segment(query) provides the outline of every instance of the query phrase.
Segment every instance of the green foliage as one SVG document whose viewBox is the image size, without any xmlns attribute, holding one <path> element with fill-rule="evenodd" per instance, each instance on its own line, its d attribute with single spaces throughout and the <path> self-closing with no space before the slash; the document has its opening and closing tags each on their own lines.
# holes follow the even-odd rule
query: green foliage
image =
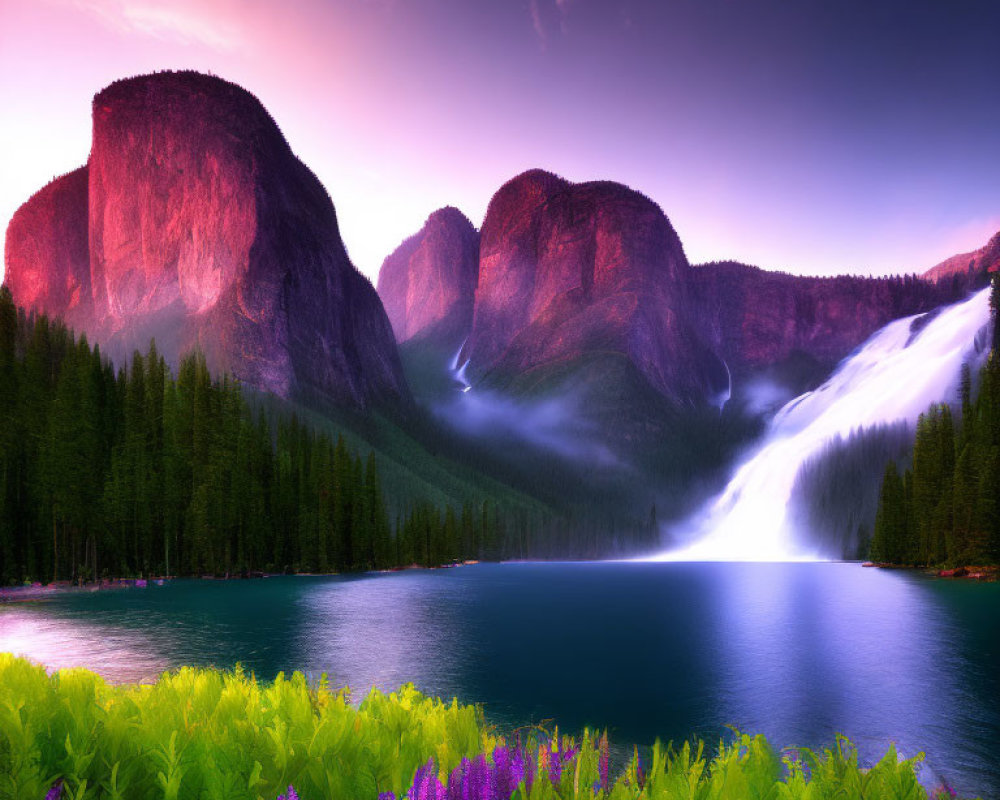
<svg viewBox="0 0 1000 800">
<path fill-rule="evenodd" d="M 978 392 L 973 400 L 972 376 L 967 366 L 963 368 L 959 392 L 960 418 L 955 423 L 950 405 L 934 405 L 918 420 L 913 451 L 913 469 L 905 473 L 900 487 L 894 464 L 885 472 L 872 549 L 873 560 L 910 565 L 937 565 L 994 564 L 1000 562 L 1000 510 L 996 504 L 1000 493 L 1000 356 L 995 345 L 980 373 Z M 994 343 L 997 335 L 998 279 L 994 276 L 990 302 L 994 318 Z"/>
<path fill-rule="evenodd" d="M 993 564 L 1000 560 L 1000 518 L 997 513 L 996 499 L 1000 490 L 1000 473 L 997 456 L 1000 450 L 1000 372 L 995 358 L 981 372 L 979 393 L 973 402 L 963 398 L 964 412 L 956 427 L 949 405 L 935 405 L 920 417 L 917 426 L 913 454 L 913 467 L 900 476 L 894 462 L 888 466 L 883 479 L 871 553 L 873 561 L 910 565 L 936 565 Z"/>
<path fill-rule="evenodd" d="M 524 541 L 544 530 L 545 519 L 520 507 L 503 510 L 487 494 L 454 507 L 417 501 L 402 509 L 393 528 L 376 458 L 292 414 L 277 415 L 251 409 L 238 382 L 226 377 L 214 380 L 198 352 L 182 360 L 175 378 L 152 342 L 146 354 L 135 352 L 127 369 L 117 371 L 82 337 L 77 341 L 63 325 L 16 310 L 8 290 L 0 289 L 0 584 L 34 580 L 84 580 L 135 575 L 236 574 L 270 570 L 327 571 L 379 569 L 414 563 L 431 566 L 458 560 L 523 554 Z"/>
<path fill-rule="evenodd" d="M 828 557 L 852 559 L 867 557 L 879 505 L 879 482 L 883 477 L 883 466 L 888 460 L 894 463 L 908 460 L 912 447 L 912 429 L 901 423 L 893 425 L 881 425 L 854 431 L 845 438 L 838 436 L 817 455 L 806 460 L 797 473 L 788 508 L 789 519 L 817 551 Z"/>
<path fill-rule="evenodd" d="M 234 672 L 189 668 L 163 675 L 152 685 L 109 685 L 92 672 L 76 668 L 48 675 L 43 668 L 8 654 L 0 654 L 0 800 L 39 798 L 60 778 L 70 796 L 82 800 L 121 798 L 143 800 L 271 800 L 291 784 L 304 800 L 367 799 L 389 791 L 402 798 L 420 766 L 431 760 L 443 780 L 465 759 L 485 752 L 488 759 L 506 742 L 485 722 L 481 708 L 426 697 L 408 685 L 389 695 L 373 689 L 358 705 L 351 704 L 348 691 L 330 692 L 324 680 L 312 688 L 300 673 L 264 684 L 237 668 Z M 764 737 L 738 734 L 708 757 L 704 743 L 690 741 L 679 748 L 658 743 L 643 757 L 637 751 L 609 778 L 607 737 L 584 732 L 580 740 L 536 730 L 522 746 L 534 753 L 532 781 L 523 780 L 512 796 L 521 800 L 563 800 L 600 797 L 609 800 L 863 800 L 924 800 L 927 796 L 915 776 L 920 757 L 901 761 L 893 748 L 872 768 L 861 767 L 856 750 L 842 737 L 831 750 L 777 753 Z M 549 772 L 552 757 L 577 752 L 560 774 Z"/>
<path fill-rule="evenodd" d="M 373 690 L 357 708 L 349 703 L 347 691 L 329 692 L 324 684 L 312 689 L 300 673 L 263 685 L 238 669 L 233 673 L 187 668 L 161 677 L 154 685 L 111 686 L 87 670 L 65 670 L 49 677 L 42 668 L 4 653 L 0 656 L 0 800 L 43 796 L 54 781 L 60 777 L 73 797 L 142 800 L 213 798 L 271 800 L 293 782 L 305 798 L 372 797 L 387 789 L 402 794 L 417 767 L 431 757 L 451 769 L 463 758 L 490 748 L 495 741 L 478 708 L 426 698 L 409 685 L 390 695 Z"/>
</svg>

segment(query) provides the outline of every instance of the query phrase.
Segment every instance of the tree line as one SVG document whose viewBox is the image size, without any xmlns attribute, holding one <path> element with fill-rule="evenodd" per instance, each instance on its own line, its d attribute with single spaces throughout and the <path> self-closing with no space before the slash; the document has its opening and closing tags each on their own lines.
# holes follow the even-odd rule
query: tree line
<svg viewBox="0 0 1000 800">
<path fill-rule="evenodd" d="M 183 359 L 174 375 L 152 342 L 146 353 L 135 352 L 126 368 L 116 369 L 83 335 L 78 338 L 60 322 L 17 308 L 7 288 L 0 288 L 0 582 L 7 584 L 27 580 L 76 580 L 143 575 L 239 574 L 260 571 L 341 571 L 444 564 L 458 560 L 605 554 L 609 546 L 628 548 L 635 534 L 626 531 L 610 540 L 604 531 L 589 530 L 577 539 L 574 522 L 519 508 L 506 509 L 490 497 L 444 507 L 419 501 L 397 514 L 388 513 L 376 457 L 350 448 L 342 438 L 316 432 L 292 415 L 270 415 L 258 409 L 236 380 L 210 375 L 203 356 L 195 352 Z"/>
<path fill-rule="evenodd" d="M 891 459 L 898 463 L 908 461 L 912 449 L 913 427 L 903 422 L 856 429 L 845 437 L 837 436 L 816 455 L 806 460 L 798 471 L 789 501 L 787 517 L 793 529 L 799 532 L 814 550 L 826 557 L 849 560 L 868 557 L 879 500 L 879 487 L 883 472 L 882 465 Z"/>
<path fill-rule="evenodd" d="M 997 318 L 1000 305 L 1000 282 L 994 274 L 990 299 L 993 321 L 993 341 L 987 361 L 978 374 L 978 390 L 973 398 L 973 374 L 968 365 L 963 365 L 957 413 L 947 404 L 936 404 L 918 419 L 913 446 L 912 465 L 901 472 L 895 461 L 888 462 L 883 476 L 870 556 L 874 561 L 907 565 L 941 565 L 990 564 L 1000 562 L 1000 346 Z"/>
</svg>

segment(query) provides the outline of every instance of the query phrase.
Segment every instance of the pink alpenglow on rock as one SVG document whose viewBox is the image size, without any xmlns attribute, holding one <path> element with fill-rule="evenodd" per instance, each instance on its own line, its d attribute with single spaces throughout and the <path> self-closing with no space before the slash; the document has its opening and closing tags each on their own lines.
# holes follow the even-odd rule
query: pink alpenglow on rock
<svg viewBox="0 0 1000 800">
<path fill-rule="evenodd" d="M 419 335 L 433 331 L 449 340 L 467 335 L 472 323 L 479 258 L 479 235 L 469 220 L 456 208 L 446 207 L 432 213 L 420 231 L 402 243 L 383 263 L 378 276 L 378 292 L 388 315 L 398 342 L 402 343 Z"/>
<path fill-rule="evenodd" d="M 389 322 L 372 286 L 351 264 L 340 236 L 335 209 L 323 185 L 292 153 L 274 120 L 252 94 L 221 79 L 192 72 L 167 72 L 127 79 L 111 84 L 93 99 L 93 146 L 87 167 L 58 180 L 28 201 L 11 220 L 6 247 L 6 280 L 19 304 L 62 317 L 118 358 L 146 348 L 152 336 L 170 362 L 198 346 L 214 372 L 227 371 L 249 385 L 278 394 L 359 408 L 409 399 Z"/>
<path fill-rule="evenodd" d="M 53 181 L 34 195 L 19 208 L 8 225 L 5 247 L 5 282 L 19 305 L 47 314 L 61 316 L 69 326 L 90 330 L 94 320 L 89 257 L 88 211 L 88 168 L 83 167 Z"/>
<path fill-rule="evenodd" d="M 491 199 L 481 231 L 479 275 L 473 326 L 465 351 L 473 370 L 520 374 L 537 367 L 570 361 L 590 352 L 609 352 L 626 356 L 659 393 L 679 402 L 699 402 L 713 390 L 725 368 L 701 342 L 689 314 L 688 291 L 689 266 L 679 238 L 659 206 L 635 190 L 613 182 L 571 183 L 543 170 L 532 170 L 510 180 Z"/>
</svg>

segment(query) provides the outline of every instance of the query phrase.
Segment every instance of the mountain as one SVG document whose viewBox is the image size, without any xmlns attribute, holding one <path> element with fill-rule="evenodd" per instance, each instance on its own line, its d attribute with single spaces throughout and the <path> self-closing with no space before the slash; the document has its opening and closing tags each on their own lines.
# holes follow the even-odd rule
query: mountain
<svg viewBox="0 0 1000 800">
<path fill-rule="evenodd" d="M 658 393 L 681 404 L 696 403 L 715 390 L 723 376 L 722 366 L 698 337 L 688 301 L 689 267 L 678 236 L 659 207 L 643 195 L 617 183 L 601 182 L 574 184 L 539 169 L 519 175 L 500 188 L 489 204 L 481 231 L 479 276 L 473 324 L 464 354 L 474 375 L 492 374 L 494 383 L 528 373 L 562 368 L 597 352 L 622 358 Z"/>
<path fill-rule="evenodd" d="M 972 252 L 956 255 L 949 258 L 926 271 L 923 275 L 925 279 L 936 282 L 957 276 L 965 277 L 978 275 L 1000 268 L 1000 232 L 997 232 L 986 245 Z"/>
<path fill-rule="evenodd" d="M 613 182 L 572 183 L 544 170 L 529 170 L 507 182 L 493 195 L 480 231 L 477 265 L 473 270 L 454 230 L 471 234 L 464 223 L 426 225 L 385 260 L 377 285 L 398 336 L 407 377 L 419 400 L 469 443 L 486 448 L 529 486 L 555 482 L 581 506 L 647 508 L 654 502 L 661 516 L 680 513 L 698 489 L 723 476 L 734 455 L 758 437 L 770 413 L 795 396 L 821 384 L 838 364 L 891 319 L 932 310 L 959 297 L 973 281 L 937 283 L 916 278 L 800 277 L 735 262 L 689 265 L 680 238 L 661 209 L 642 194 Z"/>
<path fill-rule="evenodd" d="M 82 167 L 53 181 L 35 194 L 17 210 L 8 225 L 5 250 L 5 283 L 19 303 L 29 308 L 62 316 L 69 325 L 82 329 L 92 325 L 94 315 L 89 258 L 88 187 L 88 167 Z"/>
<path fill-rule="evenodd" d="M 431 214 L 419 232 L 406 240 L 386 258 L 379 272 L 377 290 L 383 302 L 397 341 L 402 344 L 416 337 L 431 334 L 455 347 L 459 347 L 471 327 L 479 262 L 479 234 L 469 220 L 457 208 L 445 207 Z"/>
<path fill-rule="evenodd" d="M 462 355 L 473 383 L 518 391 L 543 391 L 590 370 L 589 385 L 612 378 L 632 383 L 640 394 L 649 391 L 656 401 L 678 408 L 705 406 L 726 394 L 730 376 L 737 392 L 746 379 L 766 373 L 796 390 L 819 383 L 836 364 L 892 318 L 930 310 L 957 297 L 965 286 L 937 284 L 915 278 L 801 277 L 729 261 L 689 266 L 680 239 L 659 207 L 639 193 L 612 181 L 574 184 L 543 170 L 530 170 L 505 183 L 491 199 L 481 230 L 477 273 L 468 262 L 470 249 L 459 248 L 456 228 L 472 239 L 464 218 L 450 225 L 429 223 L 385 260 L 378 287 L 401 343 L 418 333 L 435 340 L 434 326 L 446 326 L 450 345 L 468 337 Z"/>
<path fill-rule="evenodd" d="M 50 184 L 21 207 L 9 223 L 6 250 L 6 281 L 19 304 L 64 318 L 117 358 L 146 347 L 151 336 L 172 363 L 189 348 L 201 347 L 213 372 L 227 371 L 251 386 L 282 396 L 352 408 L 407 403 L 409 396 L 390 325 L 373 286 L 352 266 L 340 236 L 335 209 L 322 184 L 293 154 L 273 119 L 254 96 L 232 83 L 193 72 L 165 72 L 118 81 L 96 95 L 93 102 L 93 142 L 88 166 Z"/>
<path fill-rule="evenodd" d="M 827 376 L 834 366 L 892 319 L 931 310 L 956 298 L 951 286 L 937 285 L 913 277 L 869 278 L 856 276 L 808 277 L 766 270 L 737 262 L 716 262 L 692 268 L 691 297 L 702 334 L 737 379 L 765 372 L 785 374 L 796 393 Z"/>
</svg>

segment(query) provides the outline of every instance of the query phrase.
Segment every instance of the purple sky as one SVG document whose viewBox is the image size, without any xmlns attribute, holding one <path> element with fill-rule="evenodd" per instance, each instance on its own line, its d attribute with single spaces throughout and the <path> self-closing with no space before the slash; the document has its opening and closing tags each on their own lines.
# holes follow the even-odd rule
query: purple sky
<svg viewBox="0 0 1000 800">
<path fill-rule="evenodd" d="M 491 194 L 513 174 L 539 165 L 573 180 L 612 179 L 631 185 L 656 200 L 673 222 L 692 261 L 732 258 L 799 273 L 915 271 L 982 244 L 1000 227 L 1000 65 L 997 55 L 1000 4 L 989 0 L 606 0 L 171 0 L 0 0 L 0 228 L 23 200 L 54 176 L 84 163 L 90 146 L 90 97 L 115 78 L 166 68 L 209 70 L 254 91 L 277 120 L 294 150 L 321 178 L 336 204 L 345 240 L 357 267 L 374 279 L 382 259 L 438 206 L 456 204 L 479 226 Z"/>
</svg>

